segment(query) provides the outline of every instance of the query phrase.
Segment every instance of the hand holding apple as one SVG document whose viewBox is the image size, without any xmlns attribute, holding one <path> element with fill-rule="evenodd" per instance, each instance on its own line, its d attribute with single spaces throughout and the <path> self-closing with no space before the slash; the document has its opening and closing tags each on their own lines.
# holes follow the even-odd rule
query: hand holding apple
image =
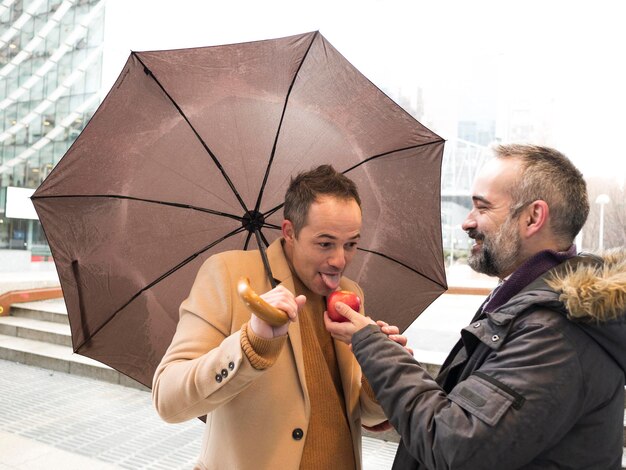
<svg viewBox="0 0 626 470">
<path fill-rule="evenodd" d="M 324 315 L 324 322 L 326 329 L 334 339 L 338 340 L 350 345 L 354 333 L 370 324 L 376 324 L 372 319 L 360 313 L 360 299 L 354 293 L 343 291 L 335 291 L 327 298 L 327 310 Z"/>
<path fill-rule="evenodd" d="M 357 312 L 360 310 L 361 302 L 360 298 L 354 293 L 350 291 L 341 290 L 335 291 L 330 294 L 327 299 L 327 307 L 328 317 L 335 322 L 345 322 L 350 321 L 345 317 L 336 311 L 335 307 L 335 303 L 339 301 L 346 304 L 353 310 Z"/>
</svg>

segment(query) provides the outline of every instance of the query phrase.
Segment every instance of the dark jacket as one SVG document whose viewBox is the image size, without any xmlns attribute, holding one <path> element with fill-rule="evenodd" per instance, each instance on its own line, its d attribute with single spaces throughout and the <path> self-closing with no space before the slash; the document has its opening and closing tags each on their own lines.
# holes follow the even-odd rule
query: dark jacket
<svg viewBox="0 0 626 470">
<path fill-rule="evenodd" d="M 402 438 L 393 469 L 600 469 L 620 469 L 623 448 L 624 390 L 626 364 L 626 251 L 617 251 L 603 257 L 577 256 L 559 265 L 537 279 L 499 308 L 478 318 L 461 331 L 462 338 L 446 361 L 437 380 L 432 379 L 420 364 L 372 325 L 356 333 L 352 341 L 354 353 L 385 412 Z"/>
</svg>

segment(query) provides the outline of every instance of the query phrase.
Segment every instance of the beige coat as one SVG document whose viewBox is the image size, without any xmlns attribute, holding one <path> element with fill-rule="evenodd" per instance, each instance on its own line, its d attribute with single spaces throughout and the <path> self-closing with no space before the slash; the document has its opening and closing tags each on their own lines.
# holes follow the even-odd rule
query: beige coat
<svg viewBox="0 0 626 470">
<path fill-rule="evenodd" d="M 156 371 L 153 383 L 153 400 L 158 413 L 166 422 L 177 423 L 207 414 L 202 451 L 197 468 L 238 470 L 253 469 L 276 469 L 287 470 L 299 468 L 309 422 L 310 406 L 305 377 L 300 325 L 297 321 L 290 325 L 288 341 L 275 364 L 266 370 L 255 370 L 243 352 L 240 343 L 240 326 L 249 320 L 250 314 L 237 295 L 236 284 L 240 277 L 247 276 L 254 291 L 261 293 L 271 290 L 258 251 L 230 251 L 213 256 L 201 266 L 189 296 L 181 305 L 179 322 L 172 342 Z M 346 402 L 346 412 L 350 426 L 357 466 L 361 465 L 361 424 L 374 425 L 385 419 L 381 408 L 361 390 L 361 371 L 348 345 L 334 341 Z M 293 278 L 278 239 L 266 250 L 274 277 L 294 293 Z M 362 292 L 355 282 L 342 278 L 341 288 L 356 291 L 363 299 Z M 296 439 L 299 430 L 304 431 L 304 438 Z"/>
</svg>

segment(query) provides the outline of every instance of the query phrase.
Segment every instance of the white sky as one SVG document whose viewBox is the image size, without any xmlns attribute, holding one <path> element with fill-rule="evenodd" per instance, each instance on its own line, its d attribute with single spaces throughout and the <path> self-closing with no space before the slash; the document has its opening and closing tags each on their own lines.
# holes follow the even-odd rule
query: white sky
<svg viewBox="0 0 626 470">
<path fill-rule="evenodd" d="M 477 106 L 473 114 L 478 114 L 481 102 L 497 100 L 500 112 L 505 112 L 510 103 L 528 102 L 531 106 L 533 122 L 546 122 L 549 132 L 545 142 L 569 155 L 587 176 L 603 174 L 622 179 L 626 176 L 626 146 L 624 129 L 626 122 L 626 29 L 624 25 L 626 5 L 620 0 L 530 0 L 522 1 L 500 0 L 318 0 L 306 2 L 295 0 L 108 0 L 105 45 L 105 83 L 112 84 L 131 51 L 203 46 L 272 38 L 318 30 L 354 65 L 379 87 L 394 93 L 401 92 L 414 99 L 418 85 L 423 89 L 426 109 L 424 123 L 445 138 L 453 138 L 456 119 L 470 111 L 463 103 L 472 102 Z"/>
</svg>

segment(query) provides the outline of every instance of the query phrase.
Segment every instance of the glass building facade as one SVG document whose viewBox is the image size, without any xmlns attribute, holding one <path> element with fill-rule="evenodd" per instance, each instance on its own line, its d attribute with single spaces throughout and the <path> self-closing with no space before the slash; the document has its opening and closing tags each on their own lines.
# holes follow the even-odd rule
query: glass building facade
<svg viewBox="0 0 626 470">
<path fill-rule="evenodd" d="M 48 256 L 49 252 L 43 231 L 27 200 L 28 194 L 42 182 L 76 138 L 99 105 L 102 76 L 102 48 L 104 33 L 104 0 L 0 0 L 0 249 L 14 249 L 31 250 L 34 256 Z M 15 195 L 19 195 L 27 204 L 21 207 Z"/>
</svg>

